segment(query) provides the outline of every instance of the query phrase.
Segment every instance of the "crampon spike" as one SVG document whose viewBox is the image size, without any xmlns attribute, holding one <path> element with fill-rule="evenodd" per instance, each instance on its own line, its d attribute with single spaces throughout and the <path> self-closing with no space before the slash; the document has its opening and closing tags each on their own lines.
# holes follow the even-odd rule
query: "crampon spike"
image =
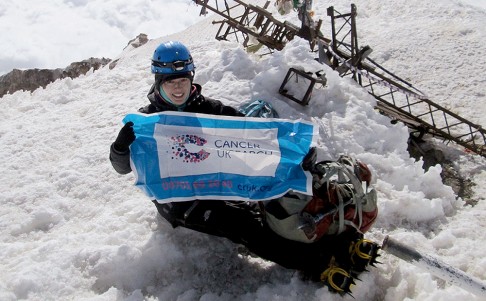
<svg viewBox="0 0 486 301">
<path fill-rule="evenodd" d="M 351 291 L 350 286 L 356 284 L 353 279 L 352 275 L 345 270 L 337 266 L 331 266 L 324 271 L 321 275 L 321 280 L 329 289 L 332 292 L 338 293 L 342 295 L 348 293 L 349 295 Z"/>
</svg>

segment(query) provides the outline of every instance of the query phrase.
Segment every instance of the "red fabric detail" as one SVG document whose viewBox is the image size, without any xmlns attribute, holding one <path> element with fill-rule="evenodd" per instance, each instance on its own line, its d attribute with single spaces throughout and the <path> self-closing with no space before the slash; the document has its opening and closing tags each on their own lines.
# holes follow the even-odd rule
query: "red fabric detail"
<svg viewBox="0 0 486 301">
<path fill-rule="evenodd" d="M 317 214 L 321 212 L 327 212 L 338 208 L 339 204 L 339 201 L 336 190 L 335 185 L 331 183 L 328 190 L 325 184 L 318 190 L 314 190 L 314 196 L 311 201 L 307 204 L 303 211 L 315 216 Z M 332 235 L 337 233 L 329 233 L 329 226 L 334 222 L 339 223 L 339 213 L 337 210 L 336 212 L 327 216 L 317 223 L 315 231 L 316 239 L 320 238 L 324 235 Z M 363 233 L 367 232 L 371 227 L 375 221 L 378 214 L 378 208 L 376 208 L 372 211 L 368 212 L 362 211 L 362 223 L 359 230 Z M 344 208 L 344 219 L 348 221 L 352 221 L 355 225 L 359 225 L 359 216 L 354 217 L 356 209 L 354 205 L 349 205 Z M 350 226 L 346 226 L 345 232 L 354 228 Z"/>
<path fill-rule="evenodd" d="M 372 175 L 371 172 L 366 164 L 359 161 L 358 160 L 356 168 L 357 167 L 356 173 L 358 177 L 359 180 L 367 183 L 367 185 L 370 185 L 372 179 Z"/>
</svg>

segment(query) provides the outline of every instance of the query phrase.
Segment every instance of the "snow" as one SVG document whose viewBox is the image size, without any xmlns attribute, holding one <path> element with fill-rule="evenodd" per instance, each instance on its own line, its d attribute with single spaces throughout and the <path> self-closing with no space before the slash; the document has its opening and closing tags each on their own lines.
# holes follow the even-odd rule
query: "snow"
<svg viewBox="0 0 486 301">
<path fill-rule="evenodd" d="M 142 47 L 121 52 L 117 66 L 111 70 L 107 67 L 76 79 L 59 80 L 32 93 L 19 92 L 1 97 L 0 124 L 0 201 L 0 300 L 207 300 L 354 300 L 349 296 L 341 297 L 316 284 L 302 281 L 296 273 L 261 259 L 243 255 L 239 247 L 224 239 L 208 236 L 181 228 L 174 229 L 157 215 L 154 205 L 133 185 L 134 175 L 120 176 L 112 168 L 108 159 L 109 147 L 119 131 L 122 118 L 147 103 L 146 94 L 153 80 L 149 65 L 152 51 L 161 41 L 178 39 L 190 47 L 197 67 L 196 82 L 202 84 L 204 94 L 234 106 L 247 100 L 260 98 L 271 102 L 284 119 L 308 118 L 318 123 L 320 129 L 318 159 L 334 159 L 346 152 L 367 163 L 375 176 L 374 184 L 378 192 L 380 216 L 367 237 L 380 243 L 387 235 L 448 263 L 474 277 L 486 281 L 486 261 L 484 251 L 486 245 L 485 158 L 462 151 L 459 146 L 438 144 L 454 162 L 461 174 L 475 183 L 472 199 L 478 201 L 475 206 L 466 205 L 466 200 L 457 198 L 451 187 L 442 184 L 440 176 L 441 166 L 435 166 L 424 172 L 421 161 L 415 162 L 407 152 L 408 129 L 373 111 L 375 99 L 348 78 L 341 78 L 334 72 L 316 62 L 305 41 L 294 39 L 280 52 L 261 57 L 249 54 L 236 42 L 218 42 L 214 38 L 218 26 L 211 25 L 211 19 L 202 19 L 199 23 L 181 32 L 150 41 Z M 446 0 L 434 3 L 398 0 L 386 1 L 355 1 L 358 8 L 358 29 L 361 45 L 370 45 L 374 50 L 371 57 L 427 94 L 431 99 L 479 124 L 485 124 L 484 64 L 486 48 L 485 31 L 486 9 L 483 1 Z M 383 251 L 380 265 L 363 274 L 352 292 L 356 300 L 482 300 L 477 297 Z M 301 66 L 311 71 L 325 69 L 328 82 L 327 87 L 315 90 L 309 106 L 303 107 L 277 93 L 288 67 Z M 328 3 L 317 2 L 316 14 L 328 22 L 325 15 Z M 349 11 L 349 4 L 339 3 L 338 11 Z"/>
</svg>

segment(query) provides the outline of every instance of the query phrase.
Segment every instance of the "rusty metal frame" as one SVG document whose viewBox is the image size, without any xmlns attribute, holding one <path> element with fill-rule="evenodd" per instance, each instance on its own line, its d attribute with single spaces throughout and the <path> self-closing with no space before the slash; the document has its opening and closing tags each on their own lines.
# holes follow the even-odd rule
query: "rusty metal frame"
<svg viewBox="0 0 486 301">
<path fill-rule="evenodd" d="M 192 0 L 197 4 L 202 6 L 201 14 L 211 10 L 225 19 L 217 22 L 221 24 L 216 38 L 220 40 L 227 40 L 233 34 L 239 42 L 238 33 L 242 36 L 243 45 L 249 49 L 250 36 L 255 38 L 261 45 L 267 47 L 270 52 L 283 49 L 288 41 L 292 40 L 296 36 L 307 39 L 313 52 L 315 44 L 319 44 L 319 61 L 330 66 L 342 76 L 351 76 L 361 86 L 377 99 L 376 109 L 388 116 L 393 120 L 399 120 L 421 135 L 428 134 L 441 138 L 445 141 L 453 141 L 469 150 L 486 157 L 486 132 L 482 127 L 467 120 L 431 101 L 420 91 L 410 84 L 384 68 L 368 57 L 372 49 L 367 46 L 359 48 L 358 41 L 356 20 L 357 10 L 355 5 L 351 4 L 351 12 L 343 14 L 336 11 L 332 6 L 327 9 L 327 13 L 331 20 L 332 39 L 324 37 L 320 31 L 322 20 L 318 21 L 314 29 L 302 23 L 301 28 L 287 22 L 281 22 L 273 17 L 266 9 L 270 1 L 267 1 L 263 8 L 246 3 L 240 0 L 234 0 L 235 6 L 230 8 L 225 0 L 225 10 L 218 9 L 217 0 L 212 0 L 216 5 L 209 4 L 210 0 Z M 290 68 L 279 90 L 281 94 L 303 105 L 307 105 L 311 98 L 312 90 L 319 80 L 305 72 L 296 68 Z M 303 99 L 298 99 L 286 91 L 285 86 L 293 76 L 302 76 L 311 81 Z M 232 16 L 229 11 L 236 11 L 236 7 L 243 9 L 242 15 Z"/>
<path fill-rule="evenodd" d="M 304 106 L 310 102 L 312 95 L 313 90 L 316 84 L 320 84 L 324 86 L 326 84 L 326 80 L 321 78 L 314 77 L 312 73 L 299 69 L 294 68 L 290 68 L 287 73 L 279 89 L 279 93 L 284 96 Z M 303 77 L 310 81 L 309 85 L 303 98 L 301 99 L 296 98 L 293 94 L 289 93 L 288 89 L 286 89 L 286 86 L 289 81 L 294 78 L 297 82 L 299 76 Z"/>
</svg>

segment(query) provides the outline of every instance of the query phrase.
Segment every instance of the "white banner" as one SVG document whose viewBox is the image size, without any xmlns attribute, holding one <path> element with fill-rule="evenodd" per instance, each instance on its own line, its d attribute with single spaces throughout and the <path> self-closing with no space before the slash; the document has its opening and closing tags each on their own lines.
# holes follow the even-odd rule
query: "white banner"
<svg viewBox="0 0 486 301">
<path fill-rule="evenodd" d="M 163 112 L 155 114 L 130 114 L 125 117 L 124 122 L 133 121 L 136 138 L 130 147 L 132 169 L 136 176 L 136 184 L 149 196 L 161 202 L 220 199 L 224 200 L 257 201 L 280 197 L 290 190 L 312 195 L 311 174 L 302 169 L 301 163 L 314 141 L 316 127 L 310 122 L 270 118 L 232 117 L 180 112 Z"/>
<path fill-rule="evenodd" d="M 268 129 L 264 131 L 255 129 L 227 129 L 192 127 L 184 127 L 184 134 L 181 134 L 181 127 L 161 124 L 156 124 L 154 134 L 159 154 L 164 154 L 172 159 L 160 165 L 160 177 L 199 175 L 210 173 L 231 173 L 249 176 L 274 176 L 280 160 L 280 151 L 277 136 L 277 129 Z"/>
</svg>

